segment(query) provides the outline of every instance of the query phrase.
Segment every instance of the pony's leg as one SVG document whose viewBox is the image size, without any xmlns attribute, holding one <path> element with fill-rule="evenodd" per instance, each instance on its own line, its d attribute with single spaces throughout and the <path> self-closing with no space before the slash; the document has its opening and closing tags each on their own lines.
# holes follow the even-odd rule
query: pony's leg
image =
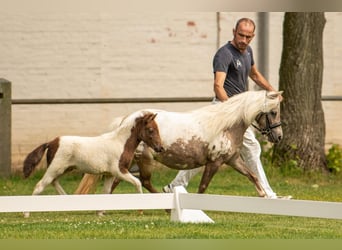
<svg viewBox="0 0 342 250">
<path fill-rule="evenodd" d="M 52 184 L 57 192 L 59 193 L 57 194 L 63 195 L 67 195 L 67 194 L 60 184 L 58 180 L 59 179 L 55 179 L 52 183 Z"/>
<path fill-rule="evenodd" d="M 210 162 L 205 165 L 205 168 L 203 173 L 202 176 L 198 190 L 198 193 L 204 193 L 213 177 L 221 164 L 221 162 Z"/>
<path fill-rule="evenodd" d="M 140 156 L 136 157 L 136 162 L 139 167 L 139 175 L 141 182 L 142 186 L 152 193 L 158 193 L 158 192 L 154 187 L 151 182 L 152 171 L 155 160 L 154 160 L 149 148 L 145 147 L 144 150 Z"/>
<path fill-rule="evenodd" d="M 100 175 L 85 174 L 82 179 L 75 192 L 73 193 L 78 194 L 83 194 L 94 193 L 96 189 L 96 186 L 99 180 L 100 180 L 102 176 Z"/>
<path fill-rule="evenodd" d="M 158 191 L 154 187 L 151 182 L 151 178 L 152 174 L 151 167 L 152 169 L 151 165 L 147 165 L 145 164 L 140 167 L 140 179 L 143 187 L 147 189 L 150 193 L 158 193 Z"/>
<path fill-rule="evenodd" d="M 229 163 L 230 167 L 231 166 L 241 174 L 245 176 L 254 184 L 257 191 L 260 197 L 264 197 L 266 194 L 263 188 L 258 179 L 246 166 L 244 162 L 240 156 L 239 157 L 234 160 L 234 161 Z"/>
</svg>

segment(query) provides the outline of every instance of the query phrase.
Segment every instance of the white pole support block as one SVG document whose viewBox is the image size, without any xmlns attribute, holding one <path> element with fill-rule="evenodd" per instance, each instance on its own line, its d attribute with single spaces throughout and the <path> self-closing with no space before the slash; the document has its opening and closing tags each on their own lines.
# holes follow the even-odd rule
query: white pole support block
<svg viewBox="0 0 342 250">
<path fill-rule="evenodd" d="M 174 207 L 171 211 L 171 221 L 173 221 L 185 223 L 214 223 L 214 221 L 209 217 L 201 210 L 189 209 L 183 209 L 181 206 L 179 199 L 179 194 L 182 193 L 187 193 L 187 192 L 183 186 L 177 186 L 173 188 L 174 196 L 174 203 L 175 201 Z"/>
</svg>

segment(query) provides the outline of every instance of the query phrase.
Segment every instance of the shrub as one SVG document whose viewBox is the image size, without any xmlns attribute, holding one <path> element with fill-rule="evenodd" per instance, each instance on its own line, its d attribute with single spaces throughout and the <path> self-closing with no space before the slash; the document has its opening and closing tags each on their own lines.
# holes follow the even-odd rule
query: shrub
<svg viewBox="0 0 342 250">
<path fill-rule="evenodd" d="M 342 168 L 342 151 L 339 145 L 337 144 L 333 144 L 329 150 L 326 156 L 327 162 L 327 166 L 330 172 L 335 173 L 335 174 L 340 172 Z"/>
</svg>

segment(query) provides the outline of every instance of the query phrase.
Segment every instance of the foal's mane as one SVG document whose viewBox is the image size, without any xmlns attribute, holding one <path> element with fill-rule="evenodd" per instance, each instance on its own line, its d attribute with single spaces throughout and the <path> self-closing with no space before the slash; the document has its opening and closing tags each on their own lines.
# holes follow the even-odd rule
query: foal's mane
<svg viewBox="0 0 342 250">
<path fill-rule="evenodd" d="M 103 134 L 103 136 L 108 136 L 112 137 L 113 135 L 114 134 L 119 135 L 130 134 L 132 127 L 136 125 L 136 119 L 150 113 L 144 110 L 140 110 L 133 113 L 122 118 L 120 118 L 120 122 L 116 119 L 111 126 L 111 127 L 107 133 Z"/>
<path fill-rule="evenodd" d="M 192 113 L 196 119 L 202 123 L 206 123 L 206 126 L 210 127 L 211 130 L 217 132 L 224 130 L 231 127 L 236 124 L 243 122 L 246 124 L 251 124 L 257 114 L 262 111 L 265 103 L 266 91 L 262 90 L 263 91 L 247 91 L 237 95 L 235 95 L 224 102 L 219 103 L 214 105 L 208 105 L 199 109 L 192 111 Z"/>
<path fill-rule="evenodd" d="M 148 114 L 151 113 L 145 110 L 139 110 L 129 115 L 124 117 L 121 122 L 119 126 L 119 128 L 124 129 L 129 129 L 129 131 L 132 127 L 136 125 L 137 118 L 143 117 Z"/>
</svg>

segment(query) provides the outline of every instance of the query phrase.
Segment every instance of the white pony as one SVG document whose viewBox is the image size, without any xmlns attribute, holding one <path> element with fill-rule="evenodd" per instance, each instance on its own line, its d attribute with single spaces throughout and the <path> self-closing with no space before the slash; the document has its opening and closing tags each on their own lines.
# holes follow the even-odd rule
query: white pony
<svg viewBox="0 0 342 250">
<path fill-rule="evenodd" d="M 32 195 L 38 195 L 44 190 L 46 186 L 52 183 L 56 190 L 60 194 L 66 194 L 58 181 L 59 177 L 69 170 L 76 169 L 84 173 L 105 175 L 105 180 L 103 192 L 110 193 L 112 184 L 115 177 L 133 184 L 138 192 L 142 193 L 141 182 L 128 171 L 137 146 L 142 141 L 157 152 L 163 151 L 162 145 L 157 124 L 154 120 L 157 114 L 146 111 L 138 111 L 125 118 L 119 126 L 111 132 L 94 137 L 66 136 L 58 137 L 47 143 L 42 144 L 32 151 L 25 159 L 23 168 L 25 179 L 29 176 L 41 160 L 46 150 L 46 155 L 48 166 L 47 170 L 42 178 L 36 185 Z M 24 215 L 28 217 L 29 213 Z"/>
<path fill-rule="evenodd" d="M 265 193 L 256 176 L 246 167 L 244 162 L 240 156 L 240 151 L 243 140 L 243 136 L 247 128 L 256 120 L 261 131 L 266 134 L 271 142 L 276 142 L 280 141 L 282 134 L 280 119 L 280 101 L 279 97 L 282 92 L 248 91 L 232 97 L 225 102 L 214 105 L 210 105 L 188 112 L 170 112 L 162 110 L 148 110 L 159 114 L 156 118 L 164 148 L 164 152 L 156 152 L 146 145 L 140 146 L 136 149 L 135 159 L 139 167 L 141 181 L 143 186 L 151 192 L 157 192 L 151 183 L 152 162 L 155 160 L 170 168 L 181 170 L 196 168 L 205 166 L 198 192 L 203 194 L 217 170 L 224 163 L 231 166 L 239 172 L 247 177 L 255 186 L 259 196 L 264 197 Z M 88 193 L 90 184 L 95 185 L 96 176 L 85 175 L 77 190 L 78 193 Z M 114 121 L 113 126 L 116 127 L 123 118 L 119 118 Z M 113 188 L 118 184 L 118 180 L 113 184 Z"/>
</svg>

